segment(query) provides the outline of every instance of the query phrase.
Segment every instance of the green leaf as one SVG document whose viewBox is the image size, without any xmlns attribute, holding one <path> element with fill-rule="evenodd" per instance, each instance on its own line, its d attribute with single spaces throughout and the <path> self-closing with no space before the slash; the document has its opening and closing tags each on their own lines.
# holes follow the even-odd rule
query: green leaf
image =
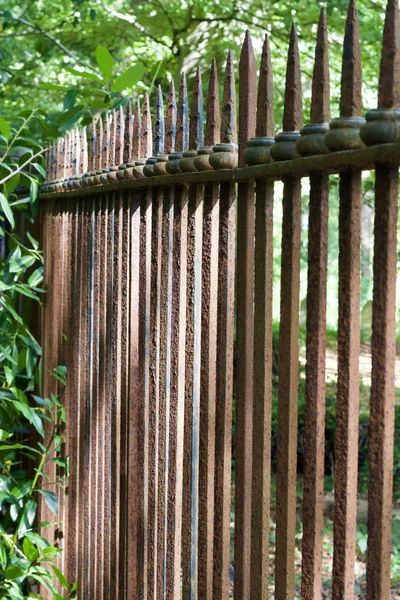
<svg viewBox="0 0 400 600">
<path fill-rule="evenodd" d="M 5 119 L 1 118 L 0 119 L 0 131 L 8 141 L 9 138 L 11 133 L 11 128 L 7 121 Z"/>
<path fill-rule="evenodd" d="M 7 384 L 9 387 L 12 386 L 14 379 L 14 374 L 12 370 L 9 367 L 5 366 L 4 365 L 4 370 Z M 3 438 L 6 439 L 8 438 Z"/>
<path fill-rule="evenodd" d="M 58 511 L 58 499 L 57 495 L 53 492 L 45 491 L 41 492 L 45 499 L 47 505 L 52 512 L 56 515 L 57 515 Z"/>
<path fill-rule="evenodd" d="M 70 110 L 74 107 L 78 93 L 78 89 L 70 89 L 65 95 L 63 101 L 63 106 L 64 110 Z"/>
<path fill-rule="evenodd" d="M 44 178 L 46 177 L 46 172 L 43 166 L 38 163 L 32 163 L 32 166 L 38 171 L 40 175 Z"/>
<path fill-rule="evenodd" d="M 46 540 L 36 533 L 31 531 L 27 531 L 29 532 L 26 532 L 26 537 L 30 539 L 30 541 L 34 543 L 40 550 L 44 550 L 44 549 L 49 547 L 50 545 L 47 540 Z"/>
<path fill-rule="evenodd" d="M 15 226 L 15 222 L 12 210 L 9 204 L 7 197 L 1 192 L 0 193 L 0 205 L 3 212 L 11 226 L 13 229 Z"/>
<path fill-rule="evenodd" d="M 96 57 L 97 63 L 103 75 L 104 80 L 108 81 L 112 75 L 114 60 L 109 51 L 103 46 L 98 46 L 96 49 Z"/>
<path fill-rule="evenodd" d="M 0 440 L 1 442 L 6 440 L 10 438 L 13 434 L 6 431 L 2 429 L 0 429 Z"/>
<path fill-rule="evenodd" d="M 53 566 L 52 567 L 52 568 L 60 583 L 64 589 L 68 590 L 69 588 L 68 582 L 66 578 L 63 574 L 57 567 Z"/>
<path fill-rule="evenodd" d="M 120 74 L 115 80 L 112 85 L 111 92 L 120 92 L 126 89 L 129 89 L 136 85 L 142 78 L 146 70 L 142 64 L 139 63 L 135 65 L 130 67 Z"/>
<path fill-rule="evenodd" d="M 37 412 L 33 411 L 32 410 L 33 415 L 32 416 L 32 422 L 35 428 L 40 435 L 44 438 L 45 433 L 44 431 L 43 422 Z"/>
<path fill-rule="evenodd" d="M 65 65 L 63 65 L 63 69 L 72 74 L 76 76 L 83 77 L 90 80 L 100 82 L 101 84 L 102 80 L 102 79 L 95 74 L 84 70 L 80 70 L 77 68 L 70 67 Z"/>
<path fill-rule="evenodd" d="M 68 91 L 69 87 L 64 85 L 48 83 L 40 83 L 42 84 L 38 84 L 38 88 L 43 90 L 54 91 Z"/>
<path fill-rule="evenodd" d="M 23 550 L 25 555 L 31 563 L 35 562 L 38 557 L 39 554 L 37 549 L 32 542 L 28 537 L 25 537 L 23 543 Z"/>
<path fill-rule="evenodd" d="M 30 498 L 26 503 L 23 510 L 20 522 L 18 528 L 17 533 L 18 539 L 24 536 L 29 529 L 31 529 L 35 519 L 37 507 L 36 501 Z"/>
<path fill-rule="evenodd" d="M 6 569 L 5 574 L 6 579 L 11 580 L 15 580 L 23 576 L 25 572 L 20 566 L 16 565 L 11 565 Z"/>
</svg>

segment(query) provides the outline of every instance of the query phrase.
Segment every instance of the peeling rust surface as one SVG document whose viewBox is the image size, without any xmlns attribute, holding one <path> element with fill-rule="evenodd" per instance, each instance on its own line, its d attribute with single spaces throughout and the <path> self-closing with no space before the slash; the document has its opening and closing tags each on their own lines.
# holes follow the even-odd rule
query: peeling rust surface
<svg viewBox="0 0 400 600">
<path fill-rule="evenodd" d="M 300 131 L 302 124 L 302 89 L 301 80 L 300 61 L 297 32 L 295 24 L 293 23 L 290 36 L 290 43 L 288 53 L 286 76 L 285 97 L 284 104 L 283 127 L 283 132 Z"/>
<path fill-rule="evenodd" d="M 165 131 L 164 112 L 162 90 L 160 84 L 157 89 L 156 100 L 156 105 L 154 117 L 153 151 L 155 156 L 160 155 L 164 153 L 165 135 Z"/>
<path fill-rule="evenodd" d="M 196 150 L 200 147 L 203 146 L 204 140 L 203 130 L 204 126 L 203 101 L 202 81 L 200 68 L 198 66 L 196 73 L 192 95 L 192 101 L 190 114 L 189 137 L 189 150 Z"/>
<path fill-rule="evenodd" d="M 328 32 L 326 18 L 326 13 L 324 7 L 321 10 L 318 28 L 313 76 L 312 91 L 311 112 L 310 119 L 311 123 L 327 123 L 330 119 L 330 86 L 329 65 L 328 42 Z"/>
<path fill-rule="evenodd" d="M 398 185 L 398 170 L 378 164 L 376 171 L 375 195 L 376 201 L 375 207 L 374 278 L 372 338 L 372 364 L 371 407 L 369 433 L 370 439 L 368 514 L 367 599 L 388 598 L 390 594 L 390 581 L 393 475 L 394 428 L 395 422 L 394 405 L 395 401 L 394 370 L 396 355 L 396 273 L 397 251 Z"/>
<path fill-rule="evenodd" d="M 280 323 L 279 344 L 278 403 L 277 473 L 276 506 L 277 504 L 276 529 L 275 600 L 285 600 L 294 596 L 296 511 L 297 440 L 298 390 L 299 293 L 300 277 L 301 190 L 300 180 L 289 177 L 284 180 L 282 233 Z"/>
<path fill-rule="evenodd" d="M 273 202 L 274 186 L 273 182 L 257 182 L 256 189 L 255 243 L 254 342 L 254 390 L 253 413 L 253 472 L 252 495 L 252 537 L 251 560 L 251 600 L 263 600 L 268 598 L 269 590 L 269 544 L 271 485 L 271 427 L 272 405 L 272 317 L 273 281 Z"/>
<path fill-rule="evenodd" d="M 153 150 L 152 128 L 151 117 L 150 105 L 148 93 L 146 92 L 144 100 L 143 109 L 141 129 L 141 141 L 140 145 L 141 155 L 142 158 L 147 158 L 152 156 Z"/>
<path fill-rule="evenodd" d="M 268 34 L 266 34 L 264 40 L 262 52 L 258 90 L 257 101 L 257 109 L 256 132 L 256 137 L 273 137 L 275 132 L 274 121 L 274 98 L 273 77 L 270 46 Z"/>
<path fill-rule="evenodd" d="M 205 143 L 206 146 L 212 146 L 220 142 L 220 109 L 219 98 L 218 77 L 216 60 L 213 59 L 211 67 L 208 90 L 206 126 Z"/>
<path fill-rule="evenodd" d="M 346 23 L 345 33 L 343 45 L 342 73 L 341 86 L 340 115 L 342 117 L 362 116 L 362 98 L 361 94 L 362 82 L 361 57 L 360 40 L 357 9 L 355 0 L 350 0 Z"/>
<path fill-rule="evenodd" d="M 236 103 L 236 95 L 235 80 L 233 60 L 233 53 L 229 51 L 226 64 L 224 80 L 224 87 L 222 105 L 221 136 L 221 143 L 237 143 Z"/>
<path fill-rule="evenodd" d="M 184 152 L 188 150 L 189 142 L 189 130 L 188 107 L 187 86 L 185 73 L 182 73 L 181 77 L 177 113 L 177 122 L 176 145 L 176 152 Z"/>
<path fill-rule="evenodd" d="M 247 141 L 255 136 L 256 132 L 256 93 L 255 95 L 257 77 L 255 56 L 249 31 L 247 30 L 241 52 L 239 64 L 239 134 L 238 138 L 239 148 L 239 165 L 244 167 L 245 163 L 243 157 L 243 153 L 247 145 Z"/>
<path fill-rule="evenodd" d="M 325 436 L 325 368 L 326 340 L 326 293 L 327 279 L 329 179 L 327 174 L 311 175 L 310 182 L 309 227 L 308 232 L 308 272 L 307 305 L 306 374 L 304 432 L 303 522 L 302 569 L 302 599 L 313 600 L 322 594 L 322 551 L 323 529 L 324 478 Z"/>
<path fill-rule="evenodd" d="M 398 0 L 389 0 L 387 4 L 385 24 L 383 38 L 379 85 L 378 104 L 378 108 L 384 109 L 397 108 L 400 106 L 400 17 Z"/>
<path fill-rule="evenodd" d="M 142 131 L 141 129 L 142 125 L 141 116 L 140 103 L 139 98 L 136 103 L 135 115 L 133 124 L 132 143 L 132 160 L 136 160 L 141 158 L 142 154 L 141 153 L 142 145 L 141 147 L 142 137 Z"/>
<path fill-rule="evenodd" d="M 166 132 L 165 137 L 165 152 L 167 155 L 175 151 L 176 130 L 177 110 L 174 82 L 172 78 L 171 80 L 169 90 L 167 106 L 167 111 L 165 128 Z"/>
<path fill-rule="evenodd" d="M 358 450 L 360 320 L 360 230 L 361 200 L 361 172 L 349 171 L 340 175 L 339 254 L 339 301 L 338 346 L 337 417 L 335 447 L 335 497 L 334 520 L 334 550 L 332 599 L 337 600 L 350 599 L 354 597 L 354 568 L 356 544 L 356 513 L 357 491 Z"/>
<path fill-rule="evenodd" d="M 124 131 L 124 139 L 123 146 L 124 144 L 123 153 L 123 158 L 122 162 L 126 164 L 127 163 L 133 160 L 133 125 L 132 102 L 129 98 L 126 109 Z"/>
</svg>

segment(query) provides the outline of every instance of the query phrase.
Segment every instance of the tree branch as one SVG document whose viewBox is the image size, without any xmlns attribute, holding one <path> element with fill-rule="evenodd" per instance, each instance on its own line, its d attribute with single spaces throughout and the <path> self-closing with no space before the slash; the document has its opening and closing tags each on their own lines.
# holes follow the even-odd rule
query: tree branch
<svg viewBox="0 0 400 600">
<path fill-rule="evenodd" d="M 60 49 L 71 58 L 78 63 L 94 72 L 99 76 L 99 72 L 91 65 L 82 60 L 72 52 L 50 33 L 42 28 L 38 25 L 29 21 L 23 17 L 16 17 L 11 15 L 13 20 L 23 24 L 30 28 L 35 30 L 46 37 Z M 0 11 L 0 15 L 5 15 L 5 11 Z"/>
</svg>

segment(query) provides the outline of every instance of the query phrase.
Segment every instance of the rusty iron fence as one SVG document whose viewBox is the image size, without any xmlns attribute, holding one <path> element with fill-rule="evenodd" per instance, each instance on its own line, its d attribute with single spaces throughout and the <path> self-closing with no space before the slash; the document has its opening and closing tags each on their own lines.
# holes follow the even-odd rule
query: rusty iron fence
<svg viewBox="0 0 400 600">
<path fill-rule="evenodd" d="M 301 598 L 321 599 L 323 530 L 326 306 L 329 174 L 340 173 L 338 361 L 333 572 L 332 599 L 353 599 L 355 578 L 360 328 L 360 223 L 362 170 L 375 171 L 374 289 L 373 300 L 367 575 L 368 600 L 389 600 L 393 476 L 396 246 L 400 149 L 400 24 L 397 0 L 389 0 L 385 26 L 377 108 L 362 116 L 360 43 L 356 6 L 351 0 L 345 30 L 339 118 L 331 120 L 326 16 L 322 9 L 319 25 L 313 79 L 310 123 L 303 128 L 300 60 L 296 30 L 293 25 L 289 47 L 282 132 L 275 136 L 271 55 L 266 35 L 257 86 L 256 59 L 247 33 L 239 62 L 239 99 L 236 103 L 234 57 L 228 55 L 220 117 L 216 63 L 211 66 L 204 128 L 201 72 L 197 69 L 189 112 L 186 76 L 182 76 L 177 104 L 171 82 L 164 117 L 163 92 L 158 88 L 153 119 L 147 94 L 143 103 L 113 111 L 94 121 L 89 130 L 74 130 L 50 146 L 47 162 L 48 179 L 41 190 L 43 248 L 46 259 L 45 281 L 48 288 L 41 326 L 46 366 L 67 365 L 69 383 L 63 395 L 68 413 L 65 454 L 69 457 L 70 475 L 57 526 L 50 532 L 64 548 L 62 566 L 70 580 L 79 579 L 80 599 L 227 600 L 230 594 L 231 523 L 234 519 L 234 599 L 264 600 L 269 597 L 270 558 L 273 242 L 274 180 L 283 181 L 282 259 L 281 265 L 276 518 L 275 599 L 295 598 L 295 565 L 301 203 L 301 178 L 310 177 L 308 252 L 305 436 Z M 234 483 L 232 479 L 233 397 L 236 411 Z M 45 376 L 46 393 L 54 392 L 54 378 Z M 48 466 L 50 481 L 56 479 L 58 465 Z M 42 506 L 42 521 L 53 520 Z"/>
</svg>

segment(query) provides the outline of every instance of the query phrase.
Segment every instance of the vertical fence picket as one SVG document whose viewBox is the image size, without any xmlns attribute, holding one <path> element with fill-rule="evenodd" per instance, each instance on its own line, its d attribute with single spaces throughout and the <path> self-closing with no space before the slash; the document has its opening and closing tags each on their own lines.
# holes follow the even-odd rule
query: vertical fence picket
<svg viewBox="0 0 400 600">
<path fill-rule="evenodd" d="M 297 440 L 298 387 L 299 292 L 300 278 L 301 191 L 301 181 L 295 177 L 288 176 L 284 178 L 282 236 L 279 353 L 277 465 L 276 528 L 275 596 L 277 600 L 281 600 L 294 597 L 296 510 Z M 302 121 L 302 97 L 299 56 L 296 27 L 293 23 L 291 34 L 286 76 L 285 104 L 283 120 L 283 132 L 276 137 L 276 143 L 271 149 L 272 157 L 277 160 L 287 159 L 294 155 L 295 147 Z"/>
<path fill-rule="evenodd" d="M 357 170 L 350 170 L 340 174 L 339 245 L 339 300 L 337 408 L 335 467 L 334 557 L 333 568 L 333 585 L 332 596 L 334 600 L 354 597 L 354 572 L 356 533 L 357 475 L 359 391 L 360 313 L 360 227 L 361 205 L 361 172 Z M 357 12 L 355 1 L 351 0 L 347 19 L 344 43 L 340 111 L 340 117 L 348 122 L 353 118 L 358 123 L 362 108 L 361 97 L 361 60 Z"/>
<path fill-rule="evenodd" d="M 213 599 L 225 600 L 229 597 L 230 589 L 229 573 L 230 569 L 231 484 L 233 368 L 234 318 L 235 260 L 236 236 L 236 194 L 235 183 L 221 181 L 219 195 L 218 285 L 217 346 L 216 410 L 215 423 L 215 468 L 213 570 Z M 229 51 L 225 68 L 220 133 L 221 143 L 216 144 L 210 157 L 210 163 L 216 160 L 223 164 L 229 151 L 229 161 L 236 162 L 236 146 L 237 138 L 235 81 L 232 55 Z M 210 126 L 215 131 L 218 113 L 213 116 Z M 224 158 L 218 158 L 220 152 Z"/>
<path fill-rule="evenodd" d="M 321 595 L 322 579 L 322 554 L 324 490 L 325 400 L 326 311 L 327 262 L 328 258 L 328 224 L 329 178 L 327 173 L 311 174 L 310 182 L 308 245 L 307 320 L 305 409 L 304 428 L 303 528 L 302 563 L 302 595 L 305 600 L 312 600 Z M 311 114 L 311 125 L 302 129 L 302 143 L 307 144 L 307 131 L 316 129 L 315 125 L 320 125 L 319 133 L 323 144 L 324 130 L 330 118 L 329 70 L 328 59 L 328 36 L 325 12 L 322 8 L 318 30 L 313 79 Z"/>
<path fill-rule="evenodd" d="M 393 457 L 395 416 L 394 412 L 395 394 L 396 324 L 397 227 L 398 217 L 398 167 L 377 163 L 375 177 L 375 194 L 373 315 L 372 326 L 372 372 L 369 434 L 370 438 L 368 512 L 367 593 L 368 600 L 375 598 L 388 598 L 390 594 L 391 568 L 391 548 L 393 477 Z M 378 103 L 378 111 L 367 113 L 367 121 L 371 120 L 374 128 L 374 114 L 385 115 L 389 121 L 400 106 L 400 16 L 397 0 L 389 0 L 387 7 L 381 60 Z"/>
<path fill-rule="evenodd" d="M 255 600 L 263 600 L 268 598 L 269 570 L 269 549 L 271 466 L 271 427 L 272 405 L 272 313 L 273 259 L 273 213 L 274 183 L 270 180 L 257 180 L 256 187 L 255 239 L 254 338 L 254 376 L 253 433 L 252 527 L 251 568 L 251 597 Z M 273 143 L 274 127 L 274 109 L 271 55 L 268 36 L 265 36 L 261 62 L 257 101 L 256 139 L 261 138 L 267 143 Z"/>
<path fill-rule="evenodd" d="M 212 600 L 213 595 L 214 512 L 215 464 L 216 383 L 217 369 L 216 359 L 217 335 L 218 250 L 219 220 L 219 200 L 217 184 L 209 184 L 204 187 L 204 207 L 202 273 L 202 328 L 200 428 L 199 469 L 199 537 L 198 582 L 199 600 Z M 206 123 L 205 147 L 209 149 L 220 141 L 220 124 L 217 71 L 215 59 L 212 64 L 209 82 Z"/>
<path fill-rule="evenodd" d="M 235 596 L 241 600 L 250 597 L 251 515 L 252 463 L 253 370 L 254 300 L 254 237 L 255 223 L 254 200 L 254 184 L 250 181 L 238 183 L 237 250 L 237 379 L 236 430 L 236 473 L 235 496 Z M 239 66 L 239 164 L 244 165 L 244 149 L 248 139 L 254 137 L 256 125 L 256 62 L 249 32 L 247 32 L 242 49 Z"/>
</svg>

